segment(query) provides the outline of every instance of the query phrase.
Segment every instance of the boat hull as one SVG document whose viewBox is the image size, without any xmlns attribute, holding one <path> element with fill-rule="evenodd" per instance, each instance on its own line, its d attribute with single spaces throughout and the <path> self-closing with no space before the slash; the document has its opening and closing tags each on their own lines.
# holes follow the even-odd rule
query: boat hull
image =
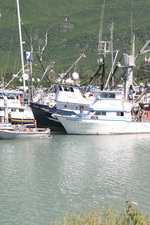
<svg viewBox="0 0 150 225">
<path fill-rule="evenodd" d="M 67 133 L 70 134 L 75 134 L 94 135 L 114 134 L 135 134 L 150 133 L 150 122 L 148 121 L 143 122 L 141 121 L 114 120 L 107 120 L 93 119 L 89 119 L 73 117 L 61 117 L 63 116 L 59 117 L 60 122 L 62 123 L 65 128 Z"/>
<path fill-rule="evenodd" d="M 34 119 L 23 119 L 15 118 L 11 118 L 11 121 L 9 121 L 13 124 L 34 124 Z"/>
<path fill-rule="evenodd" d="M 46 128 L 48 128 L 47 127 L 51 129 L 51 131 L 60 131 L 65 132 L 65 130 L 63 126 L 57 118 L 52 115 L 59 112 L 59 114 L 66 114 L 70 115 L 75 113 L 67 111 L 65 111 L 56 109 L 55 107 L 51 108 L 48 106 L 36 103 L 30 103 L 31 108 L 34 115 L 35 120 L 37 121 L 37 127 Z"/>
<path fill-rule="evenodd" d="M 44 131 L 40 130 L 42 131 L 24 132 L 9 130 L 0 130 L 0 139 L 42 139 L 49 138 L 50 136 L 50 130 L 48 129 Z"/>
</svg>

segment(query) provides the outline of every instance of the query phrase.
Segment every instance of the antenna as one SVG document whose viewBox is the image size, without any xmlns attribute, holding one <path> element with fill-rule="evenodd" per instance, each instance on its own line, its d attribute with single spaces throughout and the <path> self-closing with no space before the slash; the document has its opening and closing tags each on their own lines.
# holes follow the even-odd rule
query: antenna
<svg viewBox="0 0 150 225">
<path fill-rule="evenodd" d="M 20 42 L 20 48 L 21 56 L 22 70 L 23 83 L 24 91 L 25 93 L 25 73 L 24 66 L 23 51 L 23 46 L 22 37 L 21 24 L 20 13 L 19 0 L 16 0 L 17 4 L 18 19 L 19 32 Z"/>
<path fill-rule="evenodd" d="M 133 9 L 133 4 L 132 0 L 131 1 L 131 53 L 133 56 L 133 49 L 132 51 L 133 47 L 133 12 L 132 7 Z"/>
<path fill-rule="evenodd" d="M 112 23 L 110 27 L 111 33 L 111 53 L 112 67 L 111 74 L 113 74 L 113 60 L 114 62 L 113 57 L 113 35 L 114 23 Z M 112 77 L 112 83 L 114 86 L 114 77 Z"/>
<path fill-rule="evenodd" d="M 105 0 L 104 1 L 104 2 L 102 6 L 101 17 L 100 22 L 99 37 L 98 49 L 98 53 L 103 55 L 105 57 L 107 53 L 110 53 L 111 51 L 111 46 L 112 48 L 111 43 L 111 41 L 102 41 L 102 37 L 103 25 L 104 14 Z M 113 32 L 113 29 L 112 30 Z"/>
</svg>

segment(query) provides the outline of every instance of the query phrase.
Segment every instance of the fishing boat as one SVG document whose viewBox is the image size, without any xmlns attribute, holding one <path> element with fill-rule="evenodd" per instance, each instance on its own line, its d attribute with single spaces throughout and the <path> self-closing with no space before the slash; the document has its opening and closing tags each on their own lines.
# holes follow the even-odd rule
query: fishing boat
<svg viewBox="0 0 150 225">
<path fill-rule="evenodd" d="M 20 125 L 21 126 L 12 126 L 11 129 L 6 127 L 2 129 L 0 129 L 0 139 L 44 139 L 49 138 L 51 137 L 50 133 L 50 129 L 48 128 L 45 129 L 28 126 L 24 126 Z"/>
<path fill-rule="evenodd" d="M 28 76 L 27 75 L 29 74 L 25 74 L 25 69 L 23 55 L 23 46 L 21 28 L 20 11 L 19 4 L 19 0 L 16 0 L 17 4 L 18 20 L 19 31 L 20 43 L 20 50 L 21 56 L 22 68 L 17 74 L 13 75 L 12 79 L 0 90 L 0 122 L 8 122 L 7 119 L 13 124 L 19 124 L 17 123 L 23 124 L 21 123 L 30 124 L 34 124 L 34 117 L 31 109 L 28 104 L 27 93 L 26 94 L 27 88 L 26 90 L 27 86 L 25 84 L 25 80 L 26 80 Z M 10 84 L 20 73 L 21 72 L 22 72 L 23 84 L 23 90 L 9 90 L 8 88 Z"/>
<path fill-rule="evenodd" d="M 27 105 L 23 105 L 22 101 L 23 97 L 23 92 L 18 90 L 9 90 L 5 89 L 7 90 L 0 90 L 0 122 L 6 122 L 5 120 L 7 116 L 6 116 L 8 113 L 8 120 L 13 124 L 19 124 L 17 123 L 24 124 L 34 124 L 34 117 L 31 108 L 26 104 Z"/>
<path fill-rule="evenodd" d="M 55 114 L 54 116 L 59 119 L 62 124 L 66 130 L 68 134 L 85 134 L 92 135 L 115 134 L 145 134 L 150 133 L 150 113 L 142 108 L 140 102 L 141 98 L 150 90 L 150 86 L 147 86 L 141 95 L 136 99 L 134 99 L 133 73 L 133 69 L 135 66 L 135 61 L 142 52 L 144 48 L 140 52 L 135 58 L 134 54 L 134 36 L 133 39 L 132 54 L 130 55 L 124 53 L 123 55 L 125 66 L 117 65 L 119 67 L 125 68 L 125 70 L 116 81 L 114 85 L 109 89 L 108 84 L 110 79 L 109 75 L 103 89 L 95 92 L 96 100 L 90 105 L 90 109 L 88 113 L 81 113 L 77 115 L 73 115 L 71 116 Z M 123 87 L 123 91 L 116 91 L 115 89 L 122 78 L 124 79 Z M 145 48 L 150 41 L 144 46 Z M 103 60 L 103 65 L 105 62 Z"/>
<path fill-rule="evenodd" d="M 53 89 L 55 93 L 55 98 L 52 99 L 48 102 L 40 101 L 42 102 L 30 102 L 30 106 L 32 110 L 34 116 L 37 122 L 37 127 L 48 127 L 53 131 L 65 131 L 64 127 L 62 125 L 58 119 L 52 116 L 55 113 L 70 115 L 73 115 L 80 112 L 82 110 L 87 111 L 88 113 L 89 107 L 88 109 L 89 105 L 93 102 L 93 100 L 92 96 L 83 95 L 80 88 L 79 74 L 77 72 L 73 72 L 71 77 L 68 78 L 67 76 L 71 70 L 81 59 L 87 57 L 83 54 L 81 54 L 79 58 L 67 69 L 65 73 L 58 74 L 58 78 L 55 84 L 49 89 Z"/>
<path fill-rule="evenodd" d="M 57 90 L 55 98 L 55 106 L 51 107 L 47 105 L 41 103 L 31 102 L 30 105 L 35 119 L 36 119 L 38 128 L 39 127 L 48 127 L 53 131 L 64 131 L 64 128 L 58 119 L 52 116 L 54 113 L 58 113 L 62 115 L 74 115 L 82 111 L 87 112 L 89 111 L 89 106 L 94 100 L 95 99 L 91 93 L 89 92 L 85 95 L 82 94 L 79 86 L 78 85 L 60 84 L 56 84 L 56 88 Z"/>
<path fill-rule="evenodd" d="M 90 111 L 86 114 L 79 114 L 75 116 L 70 116 L 64 115 L 64 116 L 56 114 L 55 115 L 60 121 L 66 130 L 68 134 L 100 135 L 107 134 L 141 134 L 150 133 L 150 119 L 148 115 L 145 111 L 141 110 L 137 111 L 132 110 L 132 103 L 124 100 L 124 96 L 122 92 L 118 91 L 100 91 L 95 93 L 97 97 L 95 102 L 90 106 Z"/>
</svg>

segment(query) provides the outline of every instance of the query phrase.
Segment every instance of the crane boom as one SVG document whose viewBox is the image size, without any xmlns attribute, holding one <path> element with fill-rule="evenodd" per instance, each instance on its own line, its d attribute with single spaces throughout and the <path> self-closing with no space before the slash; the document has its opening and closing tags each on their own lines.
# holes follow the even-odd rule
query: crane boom
<svg viewBox="0 0 150 225">
<path fill-rule="evenodd" d="M 148 45 L 150 42 L 150 41 L 149 39 L 146 43 L 136 56 L 135 59 L 136 60 L 139 56 L 141 54 L 145 53 L 146 51 L 146 53 L 150 51 L 150 50 L 145 50 L 144 52 L 144 50 Z"/>
<path fill-rule="evenodd" d="M 80 61 L 82 57 L 87 57 L 83 54 L 81 54 L 79 58 L 70 66 L 71 67 L 67 69 L 65 73 L 61 73 L 60 75 L 62 78 L 67 75 L 74 66 Z"/>
</svg>

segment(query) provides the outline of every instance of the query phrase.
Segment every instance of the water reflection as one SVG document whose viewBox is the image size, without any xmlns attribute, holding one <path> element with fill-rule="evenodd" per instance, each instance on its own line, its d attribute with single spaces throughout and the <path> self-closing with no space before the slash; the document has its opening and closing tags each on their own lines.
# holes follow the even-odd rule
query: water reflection
<svg viewBox="0 0 150 225">
<path fill-rule="evenodd" d="M 16 224 L 48 224 L 53 221 L 62 217 L 64 212 L 78 208 L 92 209 L 96 206 L 102 207 L 108 204 L 114 205 L 118 210 L 122 208 L 127 199 L 131 198 L 138 203 L 140 208 L 147 212 L 149 212 L 150 204 L 147 200 L 150 194 L 150 180 L 149 176 L 150 166 L 150 148 L 149 150 L 150 141 L 148 135 L 103 136 L 81 136 L 59 135 L 55 134 L 52 139 L 48 140 L 20 141 L 0 141 L 0 183 L 1 211 L 0 224 L 9 224 L 12 220 Z"/>
</svg>

